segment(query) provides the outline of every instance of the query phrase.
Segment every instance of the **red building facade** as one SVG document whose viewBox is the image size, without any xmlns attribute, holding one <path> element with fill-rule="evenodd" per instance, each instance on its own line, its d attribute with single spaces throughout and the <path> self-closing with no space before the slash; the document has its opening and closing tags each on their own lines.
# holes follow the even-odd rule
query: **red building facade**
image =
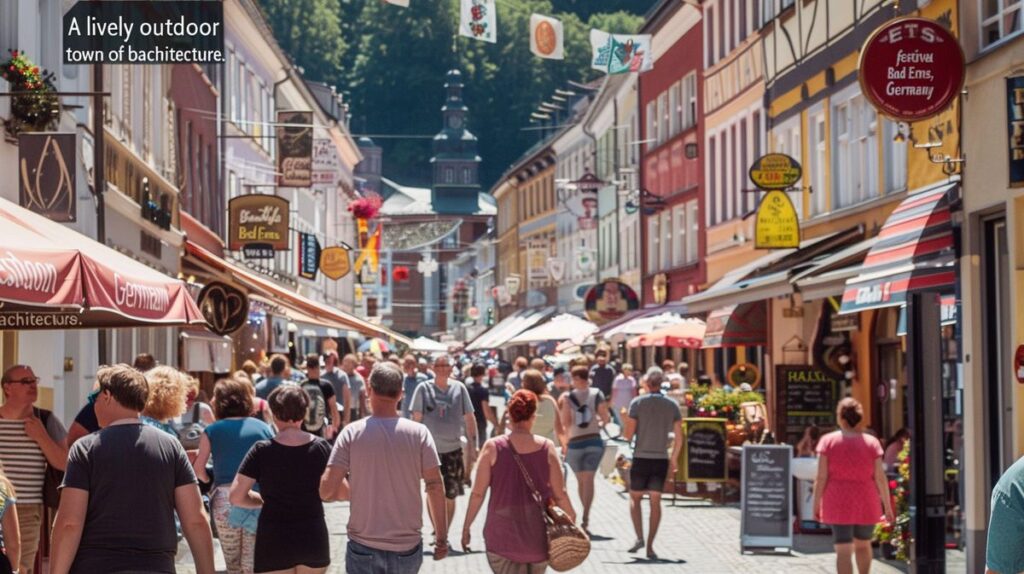
<svg viewBox="0 0 1024 574">
<path fill-rule="evenodd" d="M 705 227 L 702 146 L 704 131 L 701 95 L 703 88 L 702 68 L 703 38 L 700 8 L 676 2 L 662 1 L 647 21 L 642 32 L 653 35 L 654 69 L 639 75 L 640 124 L 642 128 L 641 189 L 641 234 L 643 282 L 643 304 L 654 305 L 676 301 L 697 291 L 704 282 Z"/>
</svg>

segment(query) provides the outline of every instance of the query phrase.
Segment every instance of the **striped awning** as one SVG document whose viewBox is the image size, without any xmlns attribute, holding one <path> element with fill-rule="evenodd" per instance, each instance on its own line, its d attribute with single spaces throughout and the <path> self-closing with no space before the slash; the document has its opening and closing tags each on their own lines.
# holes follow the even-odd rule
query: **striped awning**
<svg viewBox="0 0 1024 574">
<path fill-rule="evenodd" d="M 704 334 L 703 347 L 708 348 L 747 346 L 763 346 L 767 344 L 767 302 L 762 300 L 754 302 L 732 305 L 712 311 L 708 317 Z"/>
<path fill-rule="evenodd" d="M 949 192 L 959 184 L 949 183 L 910 195 L 894 210 L 877 236 L 877 241 L 868 252 L 859 275 L 847 281 L 840 313 L 852 313 L 870 309 L 902 305 L 906 302 L 908 293 L 916 291 L 929 290 L 951 293 L 955 290 L 956 271 L 952 222 Z"/>
</svg>

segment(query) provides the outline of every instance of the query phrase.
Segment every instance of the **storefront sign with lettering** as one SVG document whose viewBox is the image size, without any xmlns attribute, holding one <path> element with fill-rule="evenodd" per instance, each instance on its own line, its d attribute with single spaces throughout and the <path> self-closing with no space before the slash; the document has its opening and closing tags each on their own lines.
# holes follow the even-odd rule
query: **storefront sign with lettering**
<svg viewBox="0 0 1024 574">
<path fill-rule="evenodd" d="M 755 248 L 763 249 L 798 248 L 800 243 L 800 226 L 797 212 L 786 192 L 774 190 L 768 192 L 762 199 L 757 211 L 755 223 Z"/>
<path fill-rule="evenodd" d="M 313 171 L 313 113 L 301 111 L 279 111 L 277 115 L 277 128 L 276 132 L 278 148 L 277 169 L 279 176 L 279 185 L 285 187 L 310 187 L 312 183 Z"/>
<path fill-rule="evenodd" d="M 1008 127 L 1009 183 L 1010 187 L 1024 187 L 1024 75 L 1006 79 L 1007 85 Z"/>
<path fill-rule="evenodd" d="M 342 278 L 350 272 L 351 268 L 350 250 L 340 246 L 331 246 L 322 250 L 320 256 L 320 271 L 328 278 L 334 280 L 338 280 Z"/>
<path fill-rule="evenodd" d="M 298 273 L 300 277 L 310 280 L 315 280 L 319 269 L 321 253 L 321 247 L 315 235 L 309 233 L 299 232 L 299 244 Z"/>
<path fill-rule="evenodd" d="M 787 155 L 778 153 L 772 153 L 761 157 L 750 167 L 748 175 L 752 183 L 759 189 L 763 190 L 786 189 L 791 187 L 799 181 L 802 175 L 802 167 L 795 159 Z"/>
<path fill-rule="evenodd" d="M 246 250 L 247 254 L 253 251 L 289 251 L 289 202 L 285 199 L 277 196 L 252 194 L 236 197 L 229 201 L 229 250 Z"/>
<path fill-rule="evenodd" d="M 897 121 L 914 122 L 934 116 L 946 109 L 959 96 L 965 77 L 965 59 L 957 38 L 939 22 L 919 17 L 908 17 L 889 20 L 872 33 L 860 51 L 859 78 L 864 95 L 879 112 Z"/>
<path fill-rule="evenodd" d="M 19 159 L 18 172 L 20 205 L 53 221 L 66 222 L 76 222 L 76 194 L 75 190 L 77 158 L 76 153 L 76 133 L 55 133 L 37 132 L 19 134 L 18 139 Z"/>
</svg>

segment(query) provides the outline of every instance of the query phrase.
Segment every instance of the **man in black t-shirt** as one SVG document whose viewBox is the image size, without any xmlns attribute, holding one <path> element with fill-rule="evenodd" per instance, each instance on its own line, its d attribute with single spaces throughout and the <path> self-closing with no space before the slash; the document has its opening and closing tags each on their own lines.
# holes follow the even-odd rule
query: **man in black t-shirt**
<svg viewBox="0 0 1024 574">
<path fill-rule="evenodd" d="M 320 378 L 320 360 L 318 354 L 312 353 L 306 356 L 305 364 L 307 378 L 300 384 L 310 397 L 310 402 L 306 420 L 303 425 L 303 430 L 324 438 L 331 440 L 341 425 L 341 418 L 338 409 L 335 391 L 332 384 Z"/>
<path fill-rule="evenodd" d="M 174 572 L 177 547 L 175 511 L 194 560 L 197 574 L 213 574 L 214 554 L 210 525 L 204 513 L 196 478 L 183 448 L 176 438 L 140 422 L 139 415 L 147 401 L 148 385 L 142 374 L 124 364 L 103 368 L 97 374 L 99 390 L 94 409 L 102 430 L 79 439 L 70 450 L 54 532 L 50 571 L 83 574 L 99 572 Z"/>
<path fill-rule="evenodd" d="M 595 355 L 596 363 L 590 370 L 590 380 L 593 387 L 601 390 L 605 397 L 611 397 L 612 393 L 613 383 L 616 376 L 616 372 L 614 368 L 608 365 L 608 356 L 607 351 L 602 349 L 597 351 Z"/>
<path fill-rule="evenodd" d="M 492 428 L 497 428 L 497 419 L 493 409 L 490 405 L 490 392 L 484 382 L 487 370 L 485 365 L 481 363 L 474 363 L 469 370 L 470 378 L 467 385 L 478 428 L 477 438 L 478 448 L 482 448 L 487 439 L 487 423 L 491 422 Z"/>
</svg>

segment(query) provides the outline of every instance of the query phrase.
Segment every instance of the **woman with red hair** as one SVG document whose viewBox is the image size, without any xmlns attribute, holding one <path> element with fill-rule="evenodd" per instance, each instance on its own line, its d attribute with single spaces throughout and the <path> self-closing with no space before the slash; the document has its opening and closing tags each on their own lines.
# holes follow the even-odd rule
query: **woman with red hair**
<svg viewBox="0 0 1024 574">
<path fill-rule="evenodd" d="M 542 572 L 547 568 L 547 542 L 544 518 L 524 474 L 528 474 L 533 484 L 545 501 L 552 500 L 575 521 L 575 514 L 566 492 L 559 458 L 551 440 L 532 434 L 538 406 L 538 396 L 529 390 L 519 390 L 513 394 L 506 407 L 511 433 L 488 440 L 481 451 L 462 536 L 463 551 L 469 552 L 470 528 L 483 503 L 487 490 L 491 489 L 484 534 L 489 564 L 495 574 L 512 574 Z"/>
</svg>

